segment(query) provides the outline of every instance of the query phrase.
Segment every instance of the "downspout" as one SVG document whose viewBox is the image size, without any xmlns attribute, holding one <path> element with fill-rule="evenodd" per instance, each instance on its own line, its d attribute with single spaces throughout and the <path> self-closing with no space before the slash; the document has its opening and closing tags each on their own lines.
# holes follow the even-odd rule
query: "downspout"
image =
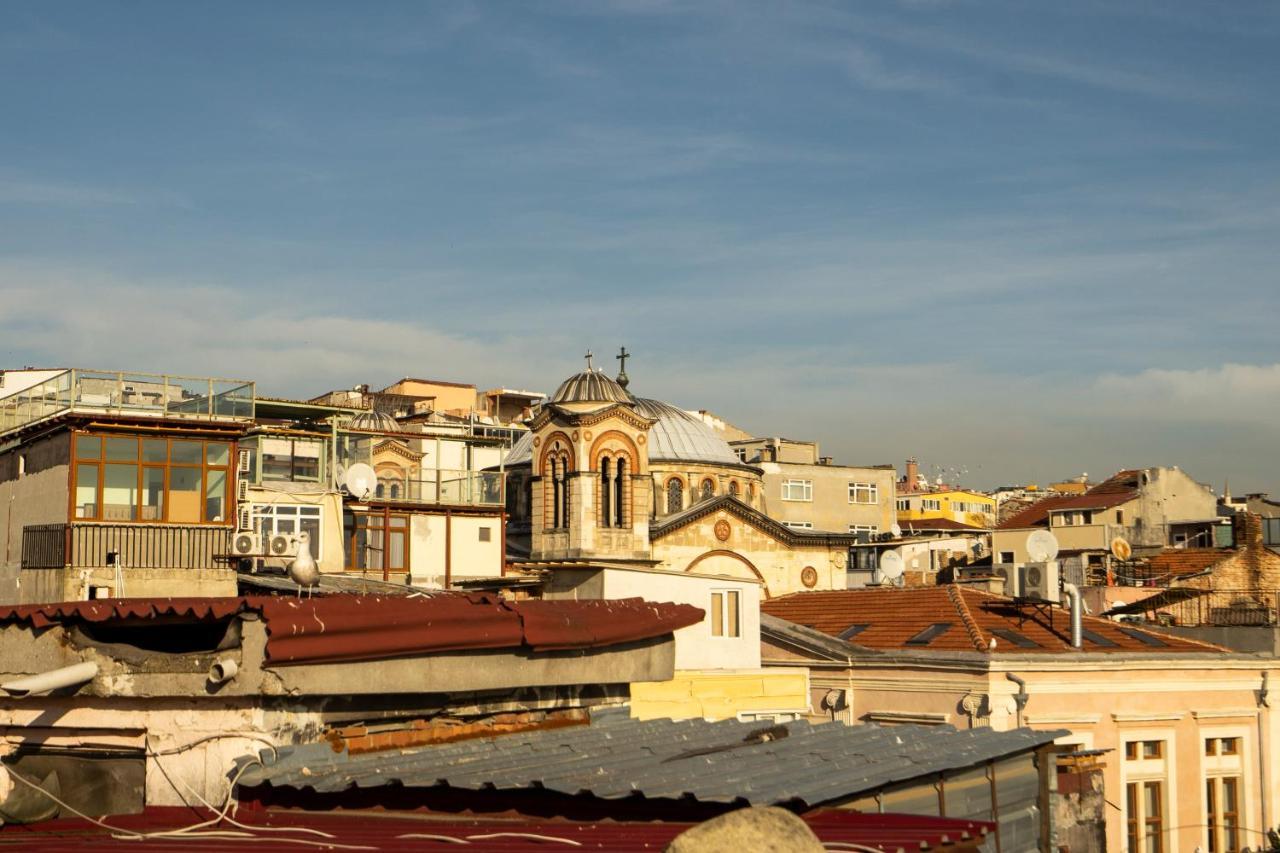
<svg viewBox="0 0 1280 853">
<path fill-rule="evenodd" d="M 93 662 L 83 662 L 8 682 L 0 686 L 0 690 L 3 690 L 11 696 L 24 697 L 29 695 L 46 693 L 61 688 L 79 685 L 90 681 L 97 676 L 99 669 L 98 664 Z"/>
<path fill-rule="evenodd" d="M 1079 651 L 1082 647 L 1082 634 L 1083 630 L 1082 621 L 1083 608 L 1081 594 L 1076 585 L 1069 583 L 1064 583 L 1064 591 L 1071 600 L 1071 647 Z"/>
<path fill-rule="evenodd" d="M 1261 824 L 1265 831 L 1270 829 L 1268 810 L 1268 787 L 1265 767 L 1264 731 L 1263 715 L 1270 708 L 1269 695 L 1269 671 L 1263 670 L 1261 674 L 1261 686 L 1258 692 L 1258 702 L 1257 727 L 1258 741 L 1257 745 L 1259 780 L 1259 791 L 1263 793 L 1260 799 L 1261 811 Z"/>
<path fill-rule="evenodd" d="M 1029 700 L 1029 695 L 1025 681 L 1014 673 L 1006 672 L 1006 678 L 1016 684 L 1019 688 L 1019 692 L 1012 696 L 1015 702 L 1017 727 L 1021 728 L 1023 724 L 1022 720 L 1023 712 Z"/>
</svg>

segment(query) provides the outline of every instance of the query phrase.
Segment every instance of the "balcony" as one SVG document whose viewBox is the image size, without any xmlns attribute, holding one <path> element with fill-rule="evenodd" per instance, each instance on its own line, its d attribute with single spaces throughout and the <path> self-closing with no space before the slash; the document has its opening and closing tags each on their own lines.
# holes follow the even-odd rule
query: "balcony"
<svg viewBox="0 0 1280 853">
<path fill-rule="evenodd" d="M 227 568 L 232 564 L 227 560 L 231 531 L 229 527 L 145 524 L 31 524 L 22 529 L 21 568 L 26 569 L 101 568 L 111 565 L 108 555 L 115 554 L 118 565 L 126 568 L 183 569 L 206 569 Z"/>
<path fill-rule="evenodd" d="M 105 372 L 77 368 L 64 371 L 39 384 L 0 399 L 0 434 L 58 415 L 70 412 L 245 422 L 252 421 L 254 414 L 254 383 L 248 381 L 139 373 Z"/>
<path fill-rule="evenodd" d="M 498 472 L 485 472 L 433 469 L 428 469 L 408 478 L 380 477 L 376 488 L 369 498 L 381 500 L 478 507 L 500 507 L 504 504 L 502 475 Z"/>
</svg>

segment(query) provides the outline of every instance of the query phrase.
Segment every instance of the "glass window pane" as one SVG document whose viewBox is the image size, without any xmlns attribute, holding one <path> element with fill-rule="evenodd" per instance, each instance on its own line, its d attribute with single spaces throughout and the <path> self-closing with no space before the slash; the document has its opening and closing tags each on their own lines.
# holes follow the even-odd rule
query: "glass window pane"
<svg viewBox="0 0 1280 853">
<path fill-rule="evenodd" d="M 227 487 L 227 474 L 226 470 L 208 469 L 207 474 L 205 511 L 204 520 L 209 522 L 222 521 L 226 519 Z"/>
<path fill-rule="evenodd" d="M 721 593 L 712 593 L 711 598 L 711 630 L 712 636 L 723 636 L 723 597 Z"/>
<path fill-rule="evenodd" d="M 167 461 L 168 457 L 168 441 L 165 439 L 142 439 L 142 458 L 144 462 L 151 462 L 162 463 Z"/>
<path fill-rule="evenodd" d="M 171 447 L 171 461 L 176 464 L 201 464 L 203 456 L 203 450 L 202 443 L 197 441 L 173 440 Z"/>
<path fill-rule="evenodd" d="M 165 469 L 160 467 L 143 467 L 141 521 L 158 521 L 164 518 L 163 507 Z"/>
<path fill-rule="evenodd" d="M 407 527 L 407 518 L 403 516 L 397 516 L 393 515 L 388 518 L 390 528 L 401 529 Z"/>
<path fill-rule="evenodd" d="M 728 637 L 736 637 L 740 636 L 739 629 L 739 593 L 736 591 L 728 591 L 727 596 Z"/>
<path fill-rule="evenodd" d="M 77 458 L 86 459 L 98 459 L 101 457 L 102 445 L 101 437 L 80 435 L 75 438 L 76 454 Z"/>
<path fill-rule="evenodd" d="M 138 466 L 131 464 L 109 464 L 104 467 L 104 481 L 102 518 L 106 520 L 131 521 L 137 519 L 138 493 Z"/>
<path fill-rule="evenodd" d="M 206 445 L 206 456 L 207 464 L 211 466 L 227 466 L 229 458 L 229 444 L 222 442 L 208 442 Z"/>
<path fill-rule="evenodd" d="M 75 518 L 97 518 L 97 503 L 98 466 L 94 464 L 81 464 L 76 466 L 75 511 Z"/>
<path fill-rule="evenodd" d="M 393 532 L 388 534 L 388 542 L 387 567 L 392 570 L 404 570 L 406 566 L 406 536 L 403 532 L 397 533 Z"/>
<path fill-rule="evenodd" d="M 169 507 L 168 520 L 172 522 L 187 523 L 198 523 L 201 519 L 202 483 L 201 468 L 170 468 Z"/>
<path fill-rule="evenodd" d="M 114 461 L 136 461 L 138 457 L 138 439 L 133 437 L 109 437 L 104 439 L 106 459 Z"/>
<path fill-rule="evenodd" d="M 314 517 L 304 516 L 299 523 L 301 530 L 309 533 L 311 555 L 317 560 L 321 558 L 320 522 L 318 517 Z"/>
</svg>

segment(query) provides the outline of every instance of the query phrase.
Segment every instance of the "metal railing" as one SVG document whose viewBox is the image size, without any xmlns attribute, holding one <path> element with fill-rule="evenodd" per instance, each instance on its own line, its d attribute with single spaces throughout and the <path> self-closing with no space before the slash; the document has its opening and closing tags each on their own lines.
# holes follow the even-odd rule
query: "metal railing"
<svg viewBox="0 0 1280 853">
<path fill-rule="evenodd" d="M 253 420 L 255 384 L 250 381 L 140 373 L 106 372 L 75 368 L 67 370 L 33 386 L 0 399 L 0 434 L 70 410 L 107 414 L 248 421 Z"/>
<path fill-rule="evenodd" d="M 504 503 L 503 488 L 503 476 L 498 472 L 484 472 L 436 469 L 429 469 L 407 479 L 381 478 L 374 493 L 370 497 L 387 500 L 468 506 L 500 506 Z"/>
<path fill-rule="evenodd" d="M 1274 626 L 1280 623 L 1280 590 L 1219 590 L 1206 591 L 1201 595 L 1185 600 L 1164 604 L 1144 614 L 1148 620 L 1176 626 Z"/>
<path fill-rule="evenodd" d="M 227 567 L 231 530 L 227 527 L 141 524 L 33 524 L 22 529 L 22 569 L 61 568 L 91 568 L 113 566 L 111 554 L 119 565 L 126 568 L 206 569 Z"/>
</svg>

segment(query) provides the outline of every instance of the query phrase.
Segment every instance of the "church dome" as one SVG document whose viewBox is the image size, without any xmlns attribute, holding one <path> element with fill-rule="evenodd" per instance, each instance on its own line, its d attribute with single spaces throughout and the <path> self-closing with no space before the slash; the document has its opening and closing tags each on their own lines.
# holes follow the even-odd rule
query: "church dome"
<svg viewBox="0 0 1280 853">
<path fill-rule="evenodd" d="M 703 421 L 685 411 L 662 401 L 643 398 L 635 398 L 635 411 L 647 418 L 658 421 L 650 428 L 648 435 L 650 461 L 694 462 L 711 464 L 739 466 L 743 464 L 725 440 Z"/>
<path fill-rule="evenodd" d="M 400 425 L 392 416 L 380 411 L 369 409 L 361 412 L 353 417 L 349 424 L 349 429 L 372 432 L 399 432 L 403 430 Z"/>
<path fill-rule="evenodd" d="M 552 396 L 550 402 L 554 404 L 579 403 L 631 403 L 632 399 L 622 386 L 602 371 L 590 368 L 570 377 L 563 382 Z"/>
</svg>

